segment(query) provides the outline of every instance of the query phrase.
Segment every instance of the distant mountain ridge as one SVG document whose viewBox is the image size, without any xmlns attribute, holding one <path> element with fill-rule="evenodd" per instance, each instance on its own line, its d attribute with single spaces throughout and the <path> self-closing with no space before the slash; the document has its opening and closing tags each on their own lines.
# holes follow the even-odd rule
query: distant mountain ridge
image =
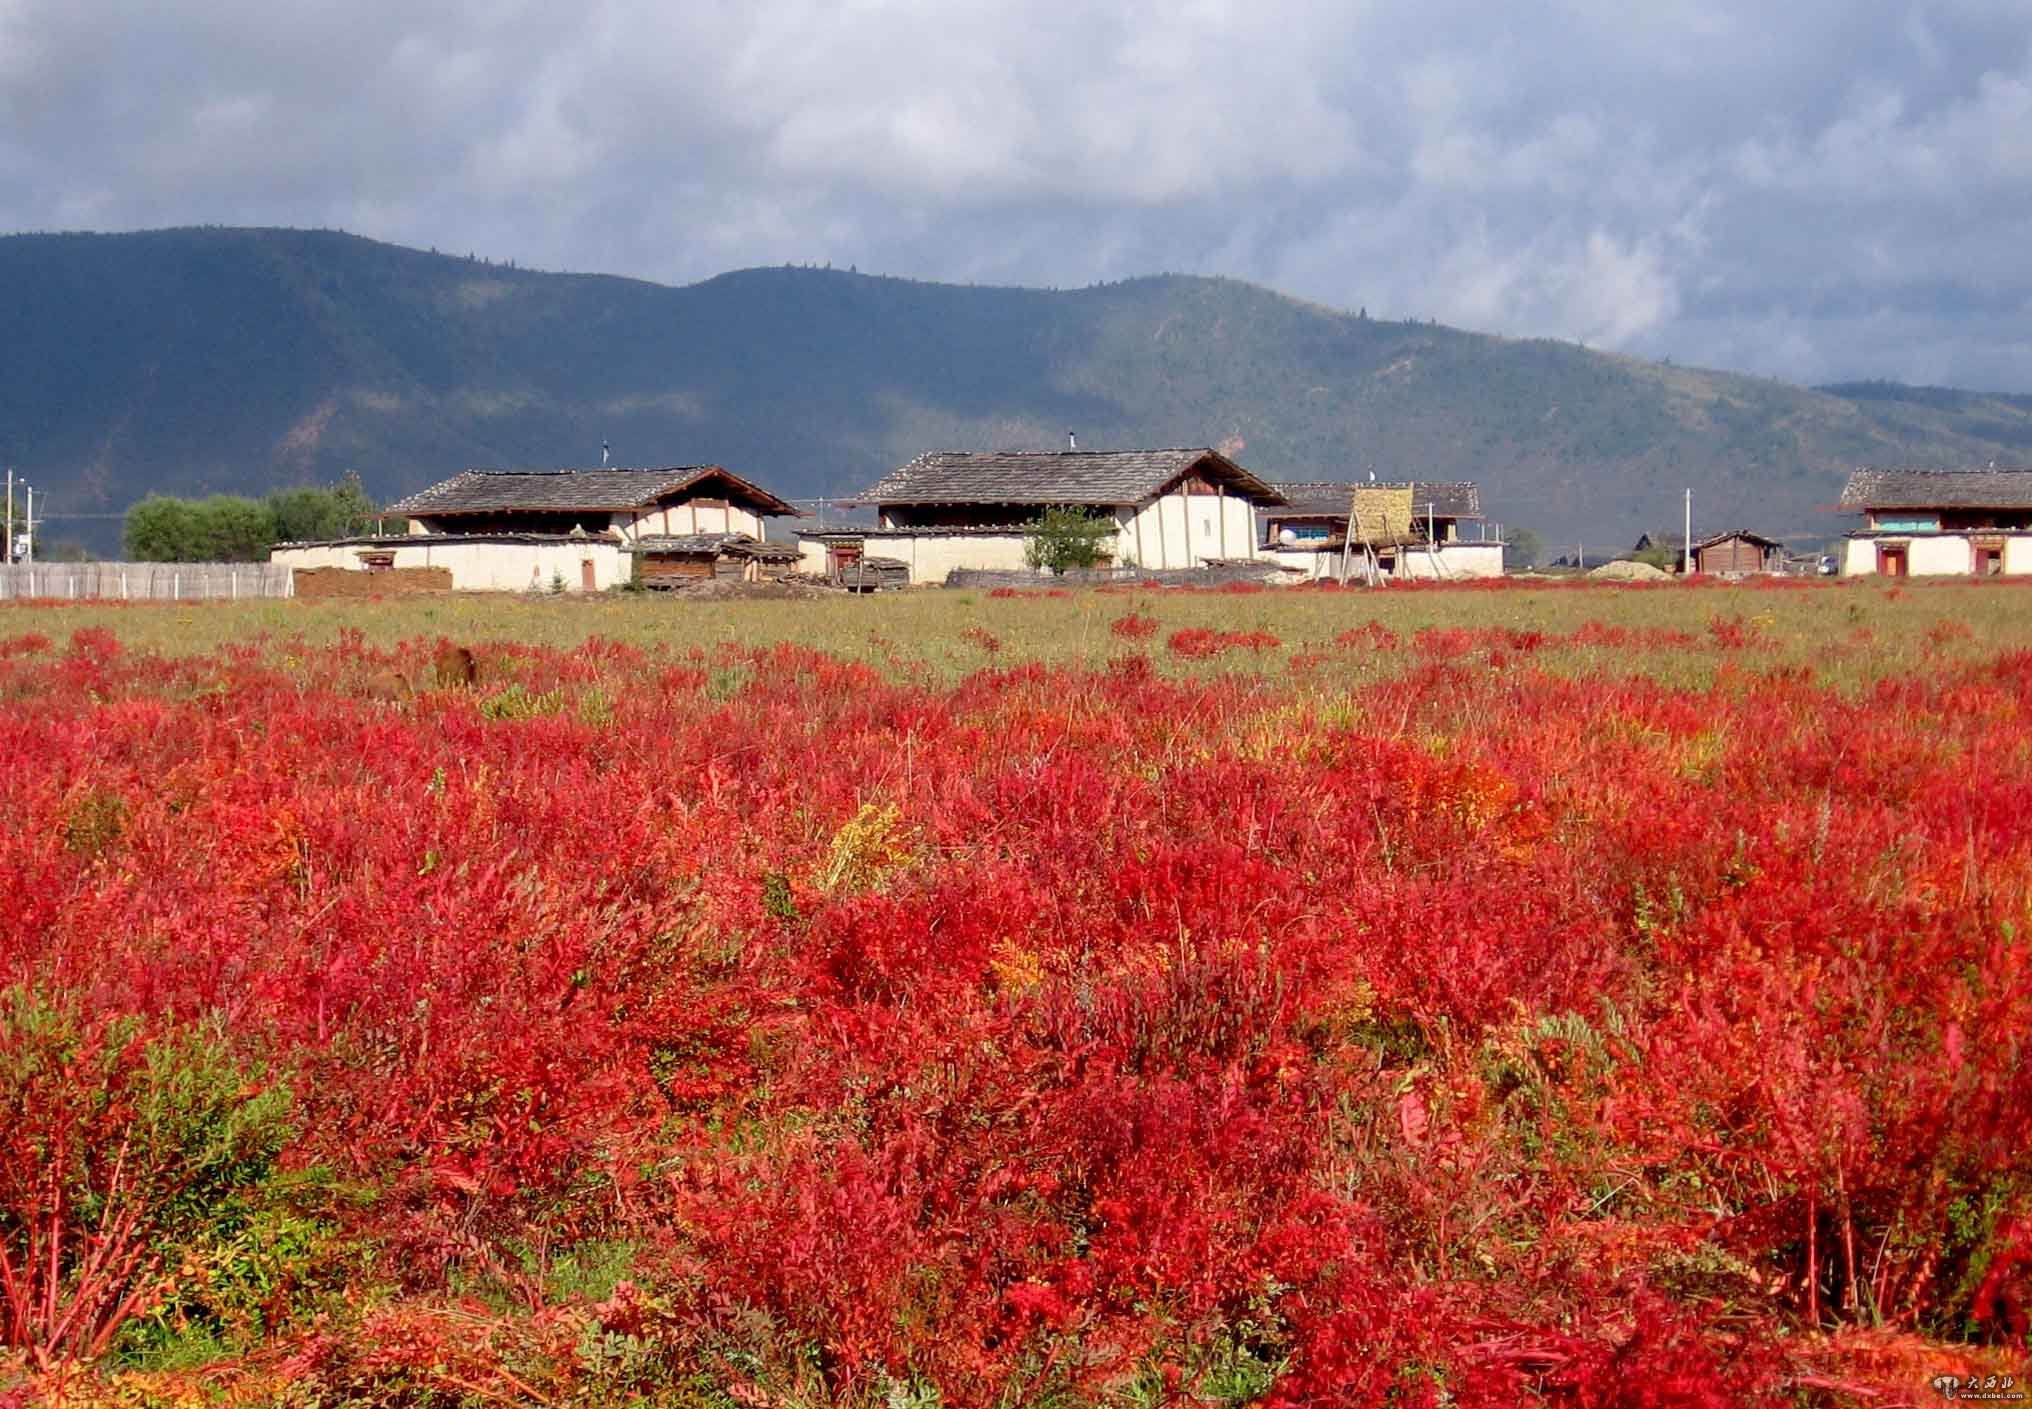
<svg viewBox="0 0 2032 1409">
<path fill-rule="evenodd" d="M 371 493 L 388 500 L 469 466 L 534 467 L 596 463 L 604 440 L 620 464 L 723 463 L 790 497 L 842 496 L 927 448 L 1056 448 L 1075 429 L 1084 448 L 1213 443 L 1268 478 L 1477 479 L 1491 518 L 1535 528 L 1550 542 L 1627 543 L 1644 527 L 1677 523 L 1681 488 L 1695 489 L 1696 529 L 1747 525 L 1779 536 L 1830 537 L 1848 522 L 1830 511 L 1848 469 L 1859 463 L 1950 466 L 2032 461 L 2032 397 L 1866 383 L 1817 389 L 1600 353 L 1560 341 L 1511 339 L 1337 312 L 1233 280 L 1165 275 L 1066 291 L 945 285 L 801 267 L 744 270 L 679 288 L 611 276 L 536 272 L 320 230 L 200 229 L 0 237 L 0 460 L 34 479 L 56 512 L 116 514 L 144 493 L 260 492 L 358 470 Z M 117 521 L 56 519 L 49 532 L 113 547 Z"/>
</svg>

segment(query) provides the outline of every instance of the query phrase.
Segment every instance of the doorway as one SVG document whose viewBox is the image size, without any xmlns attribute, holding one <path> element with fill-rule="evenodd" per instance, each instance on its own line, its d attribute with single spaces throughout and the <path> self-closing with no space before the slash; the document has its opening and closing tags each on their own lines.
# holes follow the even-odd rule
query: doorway
<svg viewBox="0 0 2032 1409">
<path fill-rule="evenodd" d="M 590 559 L 584 559 L 581 564 L 582 590 L 589 593 L 597 590 L 596 574 L 594 561 Z"/>
<path fill-rule="evenodd" d="M 1908 575 L 1908 548 L 1904 545 L 1880 545 L 1878 549 L 1878 572 L 1885 576 L 1902 578 Z"/>
</svg>

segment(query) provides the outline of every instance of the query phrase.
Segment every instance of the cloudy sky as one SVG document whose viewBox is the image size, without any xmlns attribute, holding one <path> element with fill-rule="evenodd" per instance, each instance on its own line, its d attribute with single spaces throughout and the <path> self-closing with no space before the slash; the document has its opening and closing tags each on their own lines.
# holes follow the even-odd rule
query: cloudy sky
<svg viewBox="0 0 2032 1409">
<path fill-rule="evenodd" d="M 929 278 L 1069 286 L 1164 270 L 1239 276 L 1325 303 L 1815 381 L 1868 376 L 2032 391 L 2032 0 L 907 0 L 0 0 L 0 229 L 115 229 L 204 222 L 334 226 L 402 243 L 679 282 L 742 266 L 798 260 Z"/>
</svg>

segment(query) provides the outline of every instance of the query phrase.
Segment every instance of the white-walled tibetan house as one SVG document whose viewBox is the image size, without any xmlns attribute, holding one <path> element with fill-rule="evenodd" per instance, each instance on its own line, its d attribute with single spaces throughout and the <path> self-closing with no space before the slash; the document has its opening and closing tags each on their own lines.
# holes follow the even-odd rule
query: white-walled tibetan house
<svg viewBox="0 0 2032 1409">
<path fill-rule="evenodd" d="M 745 542 L 762 544 L 765 518 L 799 515 L 795 506 L 721 466 L 539 471 L 469 470 L 392 504 L 385 514 L 407 519 L 407 532 L 323 542 L 278 544 L 270 560 L 296 568 L 348 568 L 373 573 L 422 567 L 448 571 L 453 590 L 527 590 L 600 591 L 636 579 L 698 572 L 701 542 L 712 538 L 716 550 L 704 569 L 713 572 L 720 545 Z"/>
<path fill-rule="evenodd" d="M 578 469 L 551 471 L 469 470 L 388 506 L 387 514 L 407 516 L 411 533 L 468 534 L 509 532 L 563 534 L 578 530 L 599 534 L 614 530 L 626 541 L 708 533 L 744 533 L 760 541 L 765 517 L 798 515 L 796 507 L 720 465 L 650 469 Z"/>
<path fill-rule="evenodd" d="M 1274 484 L 1288 503 L 1265 512 L 1262 552 L 1281 566 L 1314 579 L 1340 576 L 1351 510 L 1357 490 L 1373 495 L 1408 495 L 1409 525 L 1392 524 L 1373 539 L 1381 571 L 1402 578 L 1494 578 L 1503 575 L 1503 543 L 1484 534 L 1478 486 L 1475 482 L 1358 482 L 1306 481 Z"/>
<path fill-rule="evenodd" d="M 2032 573 L 2032 469 L 1908 470 L 1863 468 L 1853 472 L 1842 496 L 1841 507 L 1864 515 L 1864 526 L 1845 537 L 1841 560 L 1842 576 L 1996 576 Z"/>
<path fill-rule="evenodd" d="M 941 583 L 955 569 L 1022 570 L 1032 527 L 1050 507 L 1078 507 L 1113 521 L 1114 535 L 1105 546 L 1107 565 L 1147 570 L 1191 569 L 1215 562 L 1258 557 L 1255 513 L 1284 503 L 1274 488 L 1215 449 L 1182 448 L 1128 451 L 1002 452 L 938 452 L 917 456 L 848 503 L 875 508 L 878 522 L 870 527 L 799 531 L 805 571 L 829 576 L 865 556 L 897 560 L 906 566 L 911 584 Z"/>
</svg>

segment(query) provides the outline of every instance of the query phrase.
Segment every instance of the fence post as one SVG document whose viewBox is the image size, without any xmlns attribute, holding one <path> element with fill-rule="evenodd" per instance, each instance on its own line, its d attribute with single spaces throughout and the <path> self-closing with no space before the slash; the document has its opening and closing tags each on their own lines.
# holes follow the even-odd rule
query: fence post
<svg viewBox="0 0 2032 1409">
<path fill-rule="evenodd" d="M 231 595 L 233 600 L 237 601 L 238 597 L 238 588 L 237 568 L 231 569 Z"/>
<path fill-rule="evenodd" d="M 173 590 L 172 594 L 173 600 L 180 600 L 180 570 L 172 572 L 172 586 Z"/>
<path fill-rule="evenodd" d="M 120 573 L 121 597 L 123 601 L 128 600 L 128 591 L 127 576 L 124 566 Z"/>
</svg>

